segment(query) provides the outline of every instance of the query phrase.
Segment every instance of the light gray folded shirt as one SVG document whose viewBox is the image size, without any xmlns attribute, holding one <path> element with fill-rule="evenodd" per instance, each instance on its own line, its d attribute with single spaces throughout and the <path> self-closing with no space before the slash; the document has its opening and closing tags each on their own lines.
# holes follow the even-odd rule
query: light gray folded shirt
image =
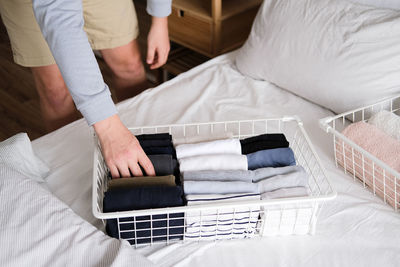
<svg viewBox="0 0 400 267">
<path fill-rule="evenodd" d="M 261 194 L 279 189 L 293 187 L 308 187 L 308 176 L 304 169 L 299 171 L 278 175 L 265 179 L 261 180 L 256 183 L 258 186 L 259 191 Z"/>
<path fill-rule="evenodd" d="M 183 186 L 185 195 L 192 194 L 228 194 L 251 193 L 259 193 L 259 185 L 255 183 L 243 182 L 234 181 L 234 182 L 205 181 L 204 181 L 184 181 Z"/>
<path fill-rule="evenodd" d="M 272 177 L 276 175 L 288 174 L 288 173 L 304 171 L 303 167 L 299 166 L 288 166 L 286 167 L 278 167 L 274 168 L 272 167 L 262 168 L 254 170 L 216 170 L 194 171 L 187 171 L 182 173 L 183 181 L 234 181 L 251 182 L 255 182 Z"/>
</svg>

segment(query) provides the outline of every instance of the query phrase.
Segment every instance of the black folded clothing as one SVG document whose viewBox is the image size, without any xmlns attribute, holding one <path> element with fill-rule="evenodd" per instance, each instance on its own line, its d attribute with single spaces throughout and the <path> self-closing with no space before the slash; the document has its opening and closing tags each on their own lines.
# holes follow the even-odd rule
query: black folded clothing
<svg viewBox="0 0 400 267">
<path fill-rule="evenodd" d="M 156 134 L 146 134 L 136 135 L 136 137 L 139 141 L 148 140 L 172 140 L 172 136 L 168 133 L 158 133 Z"/>
<path fill-rule="evenodd" d="M 289 147 L 289 143 L 286 138 L 284 134 L 278 133 L 274 133 L 276 134 L 264 134 L 240 140 L 242 149 L 242 154 L 248 154 L 256 152 L 260 150 Z"/>
<path fill-rule="evenodd" d="M 120 188 L 107 191 L 104 198 L 103 205 L 104 212 L 110 212 L 136 210 L 154 208 L 174 207 L 183 205 L 183 191 L 180 186 L 170 187 L 153 186 L 151 187 L 129 188 Z M 184 213 L 173 213 L 168 215 L 166 214 L 120 218 L 120 222 L 119 226 L 121 231 L 121 238 L 128 239 L 131 244 L 139 244 L 170 239 L 182 239 L 184 231 Z M 117 219 L 107 219 L 106 232 L 112 237 L 119 238 L 118 227 L 118 223 Z"/>
<path fill-rule="evenodd" d="M 144 152 L 148 155 L 172 155 L 173 158 L 176 159 L 176 152 L 173 146 L 169 146 L 167 147 L 143 147 Z"/>
<path fill-rule="evenodd" d="M 164 139 L 160 139 L 162 140 L 140 140 L 139 142 L 142 148 L 143 147 L 169 147 L 173 146 L 172 141 L 170 140 Z"/>
</svg>

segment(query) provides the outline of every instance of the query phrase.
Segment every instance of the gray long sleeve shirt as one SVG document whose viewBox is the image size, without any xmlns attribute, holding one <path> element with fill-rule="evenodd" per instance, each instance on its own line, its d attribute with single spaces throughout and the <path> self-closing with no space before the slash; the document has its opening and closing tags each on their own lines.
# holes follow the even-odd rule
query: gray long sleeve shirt
<svg viewBox="0 0 400 267">
<path fill-rule="evenodd" d="M 77 108 L 85 118 L 89 125 L 105 119 L 117 113 L 116 108 L 111 98 L 110 90 L 104 81 L 86 34 L 83 29 L 84 23 L 82 4 L 82 0 L 33 0 L 33 10 L 38 23 L 69 90 Z M 171 12 L 171 0 L 147 0 L 147 12 L 151 15 L 157 17 L 167 17 Z"/>
</svg>

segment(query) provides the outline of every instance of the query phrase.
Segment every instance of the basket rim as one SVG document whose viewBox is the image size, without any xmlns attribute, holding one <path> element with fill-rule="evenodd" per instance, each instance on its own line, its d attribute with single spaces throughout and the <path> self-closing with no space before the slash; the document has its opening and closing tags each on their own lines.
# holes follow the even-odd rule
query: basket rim
<svg viewBox="0 0 400 267">
<path fill-rule="evenodd" d="M 384 104 L 390 101 L 392 103 L 393 99 L 394 100 L 400 99 L 400 94 L 392 97 L 386 98 L 374 104 L 372 104 L 361 107 L 355 109 L 350 111 L 344 112 L 335 116 L 330 116 L 320 119 L 319 122 L 320 127 L 325 131 L 332 134 L 346 143 L 371 160 L 380 167 L 384 170 L 389 172 L 389 174 L 392 174 L 396 179 L 400 179 L 400 172 L 399 172 L 391 167 L 389 165 L 370 153 L 335 129 L 329 124 L 333 121 L 342 118 L 344 118 L 349 115 L 375 106 Z"/>
<path fill-rule="evenodd" d="M 126 217 L 143 216 L 147 215 L 168 214 L 182 212 L 223 208 L 242 207 L 240 206 L 253 207 L 261 207 L 277 205 L 292 204 L 318 203 L 334 199 L 337 195 L 337 191 L 333 188 L 324 166 L 314 148 L 313 144 L 310 140 L 303 126 L 303 121 L 296 115 L 294 116 L 289 116 L 275 117 L 260 119 L 237 120 L 225 121 L 217 121 L 193 123 L 158 125 L 148 126 L 128 127 L 129 130 L 144 129 L 169 128 L 169 132 L 174 127 L 181 127 L 219 124 L 244 123 L 252 123 L 270 121 L 274 121 L 287 122 L 294 121 L 300 129 L 310 148 L 313 156 L 314 156 L 326 182 L 328 185 L 330 193 L 322 195 L 315 196 L 295 197 L 275 199 L 257 200 L 218 204 L 206 204 L 191 206 L 185 206 L 161 208 L 114 212 L 99 212 L 97 209 L 97 190 L 96 186 L 97 180 L 97 160 L 100 150 L 95 147 L 94 151 L 93 164 L 92 205 L 92 212 L 94 216 L 99 219 L 114 219 Z M 94 133 L 94 140 L 97 141 L 97 138 Z"/>
</svg>

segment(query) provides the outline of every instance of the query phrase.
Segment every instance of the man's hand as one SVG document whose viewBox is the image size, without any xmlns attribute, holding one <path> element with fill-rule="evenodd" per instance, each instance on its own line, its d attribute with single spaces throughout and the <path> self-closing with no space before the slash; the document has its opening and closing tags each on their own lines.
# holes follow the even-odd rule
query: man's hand
<svg viewBox="0 0 400 267">
<path fill-rule="evenodd" d="M 155 69 L 165 64 L 167 60 L 169 51 L 170 49 L 170 45 L 168 33 L 168 22 L 167 17 L 162 18 L 154 17 L 152 19 L 152 24 L 148 36 L 148 41 L 147 62 L 150 66 L 150 69 Z"/>
<path fill-rule="evenodd" d="M 153 165 L 147 156 L 144 152 L 135 136 L 124 126 L 118 116 L 117 114 L 99 122 L 94 124 L 94 128 L 99 139 L 102 148 L 102 152 L 106 162 L 111 172 L 112 178 L 126 177 L 130 177 L 130 171 L 135 176 L 144 176 L 139 166 L 139 163 L 143 168 L 148 176 L 155 176 L 155 171 Z"/>
</svg>

